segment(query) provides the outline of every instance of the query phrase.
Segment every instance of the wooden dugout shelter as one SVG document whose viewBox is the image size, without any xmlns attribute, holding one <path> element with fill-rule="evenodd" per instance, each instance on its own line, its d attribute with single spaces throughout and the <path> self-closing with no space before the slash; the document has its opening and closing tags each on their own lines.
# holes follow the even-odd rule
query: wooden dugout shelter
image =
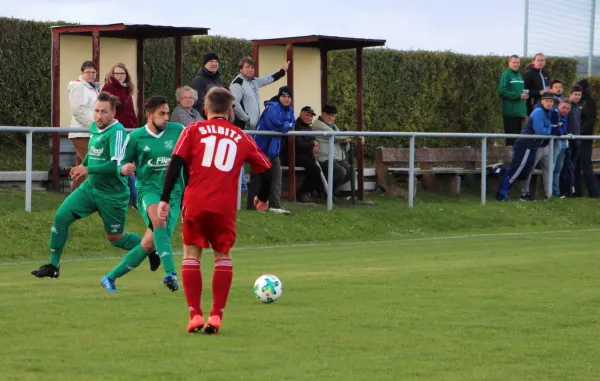
<svg viewBox="0 0 600 381">
<path fill-rule="evenodd" d="M 255 75 L 259 76 L 259 70 L 264 74 L 278 70 L 284 60 L 290 61 L 290 66 L 287 73 L 287 85 L 293 89 L 292 106 L 298 115 L 300 108 L 306 105 L 312 106 L 316 113 L 320 113 L 322 106 L 328 104 L 328 62 L 327 55 L 329 51 L 349 49 L 356 49 L 356 109 L 357 131 L 364 131 L 363 102 L 364 77 L 363 52 L 364 48 L 384 46 L 386 40 L 337 37 L 318 35 L 268 39 L 252 40 L 252 50 L 253 58 L 256 62 Z M 289 139 L 289 176 L 288 197 L 290 201 L 295 201 L 296 197 L 295 170 L 295 153 L 292 135 Z M 364 147 L 360 142 L 357 146 L 358 187 L 358 200 L 364 200 Z M 261 100 L 269 99 L 277 92 L 264 86 L 260 91 Z"/>
<path fill-rule="evenodd" d="M 67 90 L 68 81 L 76 79 L 79 75 L 81 63 L 87 60 L 93 60 L 98 68 L 97 81 L 103 81 L 103 77 L 110 67 L 118 62 L 123 62 L 128 68 L 133 81 L 137 88 L 137 97 L 136 101 L 139 125 L 143 122 L 144 88 L 144 50 L 143 43 L 145 39 L 154 38 L 175 38 L 175 46 L 176 82 L 173 90 L 182 85 L 182 70 L 183 62 L 182 43 L 185 36 L 207 35 L 210 28 L 194 27 L 181 27 L 129 24 L 120 23 L 104 25 L 68 25 L 52 27 L 52 109 L 51 118 L 53 127 L 69 126 L 71 116 Z M 52 149 L 52 178 L 54 189 L 59 192 L 60 186 L 60 134 L 53 134 Z"/>
</svg>

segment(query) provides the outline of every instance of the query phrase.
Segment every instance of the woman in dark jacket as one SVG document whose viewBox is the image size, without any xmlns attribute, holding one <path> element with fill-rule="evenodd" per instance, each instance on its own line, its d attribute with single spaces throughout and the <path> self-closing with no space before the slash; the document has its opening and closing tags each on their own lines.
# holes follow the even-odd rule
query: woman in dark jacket
<svg viewBox="0 0 600 381">
<path fill-rule="evenodd" d="M 116 113 L 115 118 L 126 128 L 137 128 L 139 126 L 134 107 L 133 96 L 135 89 L 127 68 L 123 63 L 118 63 L 111 68 L 105 79 L 105 83 L 102 90 L 118 98 Z M 137 190 L 135 184 L 136 177 L 131 175 L 128 179 L 128 183 L 130 190 L 130 206 L 136 209 L 137 195 Z"/>
<path fill-rule="evenodd" d="M 123 63 L 118 63 L 111 68 L 105 79 L 105 83 L 102 90 L 118 98 L 116 114 L 115 118 L 126 128 L 135 128 L 139 126 L 134 106 L 133 96 L 135 89 L 127 68 Z"/>
</svg>

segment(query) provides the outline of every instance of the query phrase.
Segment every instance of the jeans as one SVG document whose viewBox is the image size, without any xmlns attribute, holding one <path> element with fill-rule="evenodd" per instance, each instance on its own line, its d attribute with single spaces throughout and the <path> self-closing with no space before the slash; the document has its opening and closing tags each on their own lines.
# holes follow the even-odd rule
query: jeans
<svg viewBox="0 0 600 381">
<path fill-rule="evenodd" d="M 246 191 L 248 190 L 248 186 L 246 182 L 245 171 L 244 165 L 243 167 L 242 165 L 241 172 L 241 189 L 242 191 Z"/>
<path fill-rule="evenodd" d="M 552 184 L 553 196 L 560 196 L 560 177 L 563 167 L 568 147 L 565 141 L 556 141 L 555 144 L 553 154 L 553 173 Z"/>
</svg>

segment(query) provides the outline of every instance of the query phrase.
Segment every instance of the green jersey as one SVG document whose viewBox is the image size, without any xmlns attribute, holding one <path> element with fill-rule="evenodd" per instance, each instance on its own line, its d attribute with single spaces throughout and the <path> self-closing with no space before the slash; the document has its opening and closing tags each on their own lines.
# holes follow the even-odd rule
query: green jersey
<svg viewBox="0 0 600 381">
<path fill-rule="evenodd" d="M 123 158 L 125 142 L 128 134 L 122 124 L 115 120 L 113 124 L 100 130 L 94 121 L 90 127 L 90 137 L 87 156 L 82 164 L 88 168 L 88 180 L 92 189 L 105 193 L 129 193 L 126 178 L 119 175 L 117 171 L 117 163 Z"/>
<path fill-rule="evenodd" d="M 130 133 L 127 142 L 123 162 L 128 163 L 134 163 L 136 166 L 136 186 L 140 192 L 154 192 L 160 195 L 162 192 L 166 170 L 171 160 L 172 153 L 179 138 L 185 127 L 178 123 L 168 122 L 164 131 L 159 134 L 154 134 L 146 125 Z M 182 193 L 184 186 L 183 176 L 182 174 L 173 191 Z"/>
</svg>

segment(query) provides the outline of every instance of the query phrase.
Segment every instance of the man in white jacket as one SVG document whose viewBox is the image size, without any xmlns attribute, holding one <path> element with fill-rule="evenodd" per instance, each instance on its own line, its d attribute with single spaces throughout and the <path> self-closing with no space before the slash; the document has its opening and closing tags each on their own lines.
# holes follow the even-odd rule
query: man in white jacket
<svg viewBox="0 0 600 381">
<path fill-rule="evenodd" d="M 96 81 L 97 69 L 96 64 L 92 61 L 85 61 L 81 67 L 81 74 L 77 80 L 69 82 L 68 86 L 70 107 L 72 116 L 70 124 L 70 127 L 89 128 L 93 121 L 94 109 L 94 105 L 98 97 L 100 86 Z M 71 141 L 75 149 L 76 155 L 75 166 L 80 165 L 87 154 L 89 141 L 89 133 L 69 133 L 68 137 Z M 85 177 L 72 181 L 71 187 L 73 192 L 85 179 Z"/>
</svg>

